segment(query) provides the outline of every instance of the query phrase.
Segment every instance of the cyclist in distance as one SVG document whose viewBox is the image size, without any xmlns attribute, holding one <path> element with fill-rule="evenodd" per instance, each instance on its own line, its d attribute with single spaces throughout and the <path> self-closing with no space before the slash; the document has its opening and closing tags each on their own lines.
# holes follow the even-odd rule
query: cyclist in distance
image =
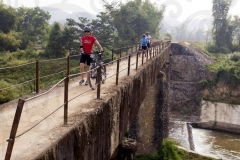
<svg viewBox="0 0 240 160">
<path fill-rule="evenodd" d="M 146 32 L 146 37 L 148 40 L 148 42 L 147 45 L 149 49 L 151 46 L 151 38 L 152 38 L 149 34 L 149 32 Z"/>
<path fill-rule="evenodd" d="M 80 49 L 81 53 L 80 64 L 80 70 L 81 79 L 79 83 L 81 85 L 83 82 L 84 84 L 84 78 L 85 74 L 81 74 L 82 73 L 84 72 L 84 67 L 86 61 L 87 63 L 87 71 L 89 71 L 90 65 L 92 58 L 90 57 L 93 53 L 92 49 L 94 44 L 96 44 L 99 49 L 101 53 L 103 53 L 103 49 L 102 47 L 96 38 L 92 35 L 90 26 L 89 28 L 87 25 L 84 29 L 84 31 L 85 35 L 81 37 L 80 42 Z M 88 85 L 88 81 L 86 79 L 85 85 Z M 87 75 L 88 77 L 88 74 Z"/>
<path fill-rule="evenodd" d="M 145 34 L 144 33 L 141 40 L 142 48 L 142 53 L 145 54 L 146 53 L 147 49 L 147 47 L 148 39 L 147 39 Z M 145 55 L 145 56 L 146 56 L 147 55 Z"/>
</svg>

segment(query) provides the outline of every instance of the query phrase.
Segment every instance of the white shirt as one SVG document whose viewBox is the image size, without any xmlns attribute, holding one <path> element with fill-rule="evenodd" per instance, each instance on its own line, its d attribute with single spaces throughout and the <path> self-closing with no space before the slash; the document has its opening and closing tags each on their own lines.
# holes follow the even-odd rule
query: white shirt
<svg viewBox="0 0 240 160">
<path fill-rule="evenodd" d="M 150 44 L 151 40 L 151 37 L 152 39 L 151 35 L 148 34 L 148 37 L 146 34 L 146 38 L 148 38 Z"/>
</svg>

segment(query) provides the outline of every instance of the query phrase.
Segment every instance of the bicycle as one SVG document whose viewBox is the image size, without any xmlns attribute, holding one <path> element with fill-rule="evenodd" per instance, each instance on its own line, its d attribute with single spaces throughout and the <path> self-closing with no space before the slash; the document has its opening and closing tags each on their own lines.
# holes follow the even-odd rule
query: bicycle
<svg viewBox="0 0 240 160">
<path fill-rule="evenodd" d="M 96 85 L 100 82 L 102 82 L 102 84 L 104 84 L 106 80 L 107 75 L 106 71 L 106 67 L 107 66 L 103 65 L 102 57 L 102 53 L 100 52 L 94 52 L 91 56 L 92 60 L 90 66 L 90 71 L 88 73 L 88 80 L 90 88 L 94 89 L 92 90 L 96 89 Z M 100 67 L 101 65 L 101 76 L 100 80 L 98 79 L 97 72 L 97 68 Z M 97 59 L 96 61 L 95 56 L 97 53 Z"/>
</svg>

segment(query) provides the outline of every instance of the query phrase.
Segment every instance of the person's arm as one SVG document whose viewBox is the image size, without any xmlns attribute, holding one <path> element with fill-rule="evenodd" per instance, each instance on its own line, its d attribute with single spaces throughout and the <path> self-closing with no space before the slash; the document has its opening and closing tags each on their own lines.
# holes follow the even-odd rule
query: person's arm
<svg viewBox="0 0 240 160">
<path fill-rule="evenodd" d="M 80 43 L 80 50 L 82 54 L 83 52 L 83 46 L 81 37 L 79 37 Z"/>
<path fill-rule="evenodd" d="M 99 42 L 98 41 L 97 39 L 95 42 L 95 43 L 98 47 L 100 51 L 103 51 L 103 49 Z"/>
</svg>

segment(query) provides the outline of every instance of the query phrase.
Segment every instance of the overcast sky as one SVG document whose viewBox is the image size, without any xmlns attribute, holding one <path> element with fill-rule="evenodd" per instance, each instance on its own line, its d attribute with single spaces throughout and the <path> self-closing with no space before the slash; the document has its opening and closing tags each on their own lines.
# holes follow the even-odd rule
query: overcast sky
<svg viewBox="0 0 240 160">
<path fill-rule="evenodd" d="M 204 23 L 207 21 L 211 21 L 211 14 L 212 0 L 150 0 L 160 7 L 163 3 L 167 7 L 165 13 L 165 21 L 169 26 L 167 27 L 175 27 L 179 24 L 173 22 L 179 21 L 182 22 L 187 20 L 193 22 L 197 19 L 204 19 Z M 104 11 L 103 4 L 102 0 L 2 0 L 6 4 L 15 7 L 25 6 L 26 7 L 34 7 L 38 6 L 43 7 L 53 7 L 64 10 L 70 13 L 73 12 L 87 12 L 93 14 L 97 14 L 102 11 Z M 240 0 L 233 0 L 229 13 L 235 15 L 240 15 Z M 129 0 L 118 0 L 120 2 L 125 3 Z M 110 2 L 113 0 L 108 0 L 106 1 Z"/>
</svg>

